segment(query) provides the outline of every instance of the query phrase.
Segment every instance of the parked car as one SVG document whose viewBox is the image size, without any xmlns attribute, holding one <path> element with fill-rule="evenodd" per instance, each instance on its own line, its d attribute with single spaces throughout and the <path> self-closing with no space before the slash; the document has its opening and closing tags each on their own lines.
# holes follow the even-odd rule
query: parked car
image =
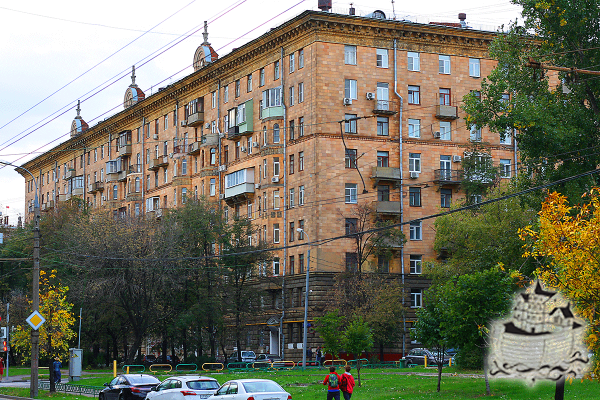
<svg viewBox="0 0 600 400">
<path fill-rule="evenodd" d="M 157 378 L 151 375 L 143 374 L 123 374 L 116 377 L 108 383 L 104 384 L 105 388 L 99 393 L 98 398 L 100 400 L 143 400 L 153 387 L 159 386 L 160 382 Z"/>
<path fill-rule="evenodd" d="M 409 364 L 425 365 L 424 364 L 425 355 L 427 358 L 427 365 L 438 365 L 438 358 L 444 364 L 448 363 L 451 357 L 445 353 L 442 354 L 441 351 L 432 351 L 428 349 L 422 348 L 416 348 L 409 351 L 408 355 L 405 357 Z"/>
<path fill-rule="evenodd" d="M 176 355 L 168 355 L 166 356 L 167 360 L 167 363 L 173 366 L 175 366 L 181 363 L 181 362 L 178 356 Z"/>
<path fill-rule="evenodd" d="M 282 361 L 282 359 L 280 356 L 273 354 L 259 354 L 256 359 L 256 362 L 268 362 L 272 363 L 278 361 Z"/>
<path fill-rule="evenodd" d="M 152 389 L 146 396 L 146 400 L 190 400 L 205 399 L 211 396 L 219 387 L 219 383 L 215 378 L 203 376 L 187 376 L 183 377 L 170 377 L 166 379 L 160 384 Z"/>
<path fill-rule="evenodd" d="M 256 361 L 256 354 L 252 351 L 241 351 L 241 362 L 252 362 Z M 238 352 L 234 352 L 228 359 L 228 362 L 231 363 L 236 362 L 240 362 L 240 361 L 238 357 Z"/>
<path fill-rule="evenodd" d="M 220 400 L 224 399 L 231 400 L 246 400 L 250 398 L 257 400 L 292 400 L 291 394 L 287 392 L 278 384 L 272 380 L 260 379 L 241 379 L 226 382 L 218 389 L 216 393 L 208 398 L 211 400 Z"/>
<path fill-rule="evenodd" d="M 152 364 L 156 364 L 158 362 L 156 356 L 152 354 L 146 354 L 148 355 L 144 355 L 141 361 L 143 365 L 148 366 Z"/>
</svg>

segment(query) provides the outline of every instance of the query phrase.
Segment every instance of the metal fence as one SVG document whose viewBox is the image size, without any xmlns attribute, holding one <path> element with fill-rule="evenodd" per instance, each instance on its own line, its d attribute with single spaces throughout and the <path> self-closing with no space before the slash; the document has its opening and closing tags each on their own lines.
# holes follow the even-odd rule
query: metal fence
<svg viewBox="0 0 600 400">
<path fill-rule="evenodd" d="M 64 383 L 55 383 L 55 390 L 58 392 L 71 393 L 75 393 L 81 395 L 90 395 L 97 396 L 104 387 L 95 386 L 79 385 L 75 385 Z M 38 383 L 38 390 L 50 390 L 50 382 L 39 380 Z"/>
</svg>

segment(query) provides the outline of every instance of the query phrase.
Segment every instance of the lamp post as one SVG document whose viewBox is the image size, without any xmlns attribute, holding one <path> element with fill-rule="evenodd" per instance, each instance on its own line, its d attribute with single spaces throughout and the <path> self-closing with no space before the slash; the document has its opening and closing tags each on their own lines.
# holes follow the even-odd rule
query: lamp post
<svg viewBox="0 0 600 400">
<path fill-rule="evenodd" d="M 304 308 L 303 343 L 302 370 L 304 371 L 306 366 L 307 337 L 307 327 L 308 323 L 307 320 L 308 304 L 309 282 L 310 260 L 310 245 L 309 245 L 307 261 L 306 271 L 305 294 Z M 310 244 L 310 239 L 307 233 L 301 228 L 297 228 L 298 232 L 306 235 Z"/>
<path fill-rule="evenodd" d="M 40 229 L 39 225 L 40 215 L 40 210 L 38 196 L 38 188 L 37 181 L 33 174 L 27 169 L 5 161 L 0 161 L 0 164 L 11 166 L 24 171 L 31 175 L 35 186 L 34 207 L 34 237 L 33 260 L 33 270 L 32 295 L 33 311 L 39 311 L 39 296 L 40 260 Z M 31 369 L 30 392 L 30 397 L 35 398 L 38 394 L 38 380 L 39 374 L 38 370 L 39 364 L 39 331 L 32 328 L 31 335 Z"/>
</svg>

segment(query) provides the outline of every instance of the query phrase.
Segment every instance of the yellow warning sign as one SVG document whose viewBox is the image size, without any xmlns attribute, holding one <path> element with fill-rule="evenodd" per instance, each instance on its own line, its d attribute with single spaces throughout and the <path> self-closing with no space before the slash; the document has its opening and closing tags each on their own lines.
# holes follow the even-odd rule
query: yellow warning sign
<svg viewBox="0 0 600 400">
<path fill-rule="evenodd" d="M 35 330 L 38 330 L 45 321 L 46 321 L 44 317 L 36 310 L 26 319 L 27 323 Z"/>
</svg>

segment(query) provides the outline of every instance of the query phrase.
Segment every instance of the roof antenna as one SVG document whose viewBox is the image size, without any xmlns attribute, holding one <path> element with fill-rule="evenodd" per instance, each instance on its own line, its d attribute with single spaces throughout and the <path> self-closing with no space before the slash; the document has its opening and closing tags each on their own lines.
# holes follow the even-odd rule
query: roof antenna
<svg viewBox="0 0 600 400">
<path fill-rule="evenodd" d="M 396 20 L 395 7 L 395 1 L 393 0 L 391 0 L 392 5 L 393 19 L 394 20 Z"/>
</svg>

